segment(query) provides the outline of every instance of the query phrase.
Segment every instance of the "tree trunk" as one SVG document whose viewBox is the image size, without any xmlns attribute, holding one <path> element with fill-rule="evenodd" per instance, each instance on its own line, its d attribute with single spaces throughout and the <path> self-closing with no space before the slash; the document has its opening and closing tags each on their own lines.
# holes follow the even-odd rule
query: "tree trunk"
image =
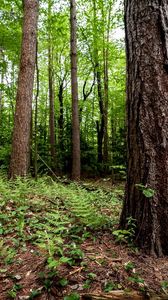
<svg viewBox="0 0 168 300">
<path fill-rule="evenodd" d="M 97 39 L 98 34 L 97 29 L 97 23 L 96 6 L 96 2 L 97 1 L 93 0 L 93 6 L 94 22 L 93 27 L 94 25 L 94 37 L 93 35 L 94 43 L 94 52 L 95 72 L 95 76 L 97 83 L 97 90 L 99 106 L 100 114 L 100 120 L 96 122 L 97 128 L 97 132 L 98 154 L 98 163 L 100 163 L 100 165 L 103 161 L 103 148 L 104 128 L 104 104 L 103 99 L 102 82 L 100 66 L 98 54 L 98 50 Z"/>
<path fill-rule="evenodd" d="M 38 106 L 39 88 L 40 88 L 39 75 L 38 57 L 38 41 L 37 39 L 36 56 L 36 88 L 35 103 L 35 107 L 34 124 L 34 132 L 35 130 L 34 139 L 34 166 L 35 180 L 37 180 L 38 172 L 38 167 L 37 163 L 38 159 L 38 140 L 37 142 L 38 134 L 38 129 L 37 125 L 38 119 Z"/>
<path fill-rule="evenodd" d="M 18 81 L 18 86 L 16 100 L 16 104 L 14 126 L 12 146 L 11 162 L 10 163 L 9 177 L 14 178 L 18 176 L 26 176 L 28 173 L 29 164 L 30 146 L 30 128 L 32 105 L 33 87 L 35 66 L 36 52 L 37 29 L 38 11 L 38 0 L 23 0 L 24 8 L 23 31 L 22 39 L 21 58 L 20 65 L 20 69 Z"/>
<path fill-rule="evenodd" d="M 108 133 L 108 116 L 109 96 L 109 48 L 110 28 L 111 19 L 112 5 L 112 1 L 109 1 L 108 13 L 107 26 L 107 31 L 105 35 L 105 31 L 104 29 L 103 38 L 103 50 L 104 70 L 104 141 L 103 158 L 103 162 L 105 165 L 105 171 L 108 171 L 107 164 L 109 160 L 108 146 L 109 142 Z M 103 19 L 104 21 L 104 16 L 103 9 L 102 7 L 102 13 Z"/>
<path fill-rule="evenodd" d="M 58 97 L 59 101 L 59 117 L 58 121 L 59 129 L 59 142 L 61 153 L 62 156 L 62 152 L 64 149 L 63 132 L 64 122 L 64 118 L 63 109 L 64 111 L 63 102 L 63 90 L 64 80 L 62 80 L 60 81 Z"/>
<path fill-rule="evenodd" d="M 53 74 L 53 56 L 52 52 L 53 52 L 52 46 L 51 27 L 51 12 L 52 4 L 50 0 L 49 0 L 48 5 L 48 23 L 49 27 L 48 36 L 48 72 L 49 92 L 49 109 L 50 113 L 49 118 L 49 123 L 50 143 L 50 149 L 52 162 L 51 163 L 51 164 L 55 170 L 56 167 L 56 153 L 55 146 L 56 142 L 55 135 L 55 118 L 54 99 L 54 93 Z"/>
<path fill-rule="evenodd" d="M 168 16 L 168 7 L 167 0 L 155 0 L 151 1 L 141 0 L 125 0 L 126 37 L 127 63 L 127 111 L 128 131 L 127 136 L 128 158 L 128 168 L 125 200 L 121 218 L 121 225 L 123 228 L 127 227 L 128 220 L 127 218 L 131 217 L 135 219 L 136 228 L 135 237 L 137 244 L 147 252 L 159 256 L 164 254 L 168 255 L 168 36 L 167 32 Z M 148 188 L 154 189 L 154 196 L 149 198 L 144 195 Z M 135 184 L 144 185 L 140 188 Z"/>
<path fill-rule="evenodd" d="M 76 27 L 76 1 L 74 0 L 70 0 L 70 12 L 71 34 L 71 78 L 72 100 L 72 179 L 77 180 L 81 179 L 80 178 L 80 131 L 79 121 L 78 100 L 78 92 L 77 71 L 77 48 Z"/>
<path fill-rule="evenodd" d="M 1 87 L 0 94 L 0 124 L 2 124 L 2 117 L 3 103 L 3 88 L 2 89 Z M 3 87 L 4 81 L 4 74 L 2 71 L 1 76 L 1 82 L 0 80 L 2 87 Z"/>
</svg>

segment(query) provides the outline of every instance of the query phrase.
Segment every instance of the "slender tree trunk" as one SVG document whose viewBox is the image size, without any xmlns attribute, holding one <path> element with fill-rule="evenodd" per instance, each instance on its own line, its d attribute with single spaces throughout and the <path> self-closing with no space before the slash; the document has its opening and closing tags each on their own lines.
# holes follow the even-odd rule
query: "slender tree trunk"
<svg viewBox="0 0 168 300">
<path fill-rule="evenodd" d="M 59 142 L 61 153 L 62 156 L 62 151 L 64 150 L 63 135 L 64 118 L 63 111 L 63 87 L 64 83 L 63 79 L 60 83 L 59 88 L 58 99 L 59 97 L 59 117 L 58 121 L 59 129 Z"/>
<path fill-rule="evenodd" d="M 98 163 L 100 163 L 100 165 L 103 161 L 103 148 L 104 128 L 104 106 L 103 99 L 102 82 L 100 66 L 98 54 L 98 50 L 97 39 L 98 34 L 97 29 L 97 23 L 96 6 L 96 2 L 97 1 L 93 0 L 93 6 L 94 22 L 93 27 L 94 25 L 94 52 L 95 72 L 95 77 L 97 81 L 97 89 L 99 106 L 100 114 L 100 120 L 96 122 L 97 128 L 97 132 L 98 152 Z"/>
<path fill-rule="evenodd" d="M 127 63 L 127 111 L 128 131 L 127 135 L 128 155 L 128 171 L 127 176 L 126 195 L 121 220 L 121 225 L 123 228 L 127 227 L 128 220 L 127 218 L 131 217 L 135 219 L 136 229 L 136 234 L 135 239 L 138 245 L 151 254 L 161 255 L 168 254 L 168 33 L 168 7 L 167 0 L 155 0 L 151 1 L 141 0 L 125 0 L 126 37 Z M 149 187 L 154 191 L 154 195 L 148 199 L 145 195 Z M 140 189 L 137 184 L 143 185 Z"/>
<path fill-rule="evenodd" d="M 30 128 L 32 104 L 33 88 L 35 66 L 36 50 L 37 29 L 38 11 L 38 0 L 23 0 L 24 8 L 23 31 L 22 39 L 21 58 L 20 65 L 20 69 L 18 82 L 18 86 L 16 100 L 16 104 L 14 126 L 12 146 L 11 162 L 10 163 L 9 177 L 14 178 L 17 176 L 26 176 L 28 173 L 29 164 L 30 146 Z"/>
<path fill-rule="evenodd" d="M 103 160 L 104 164 L 107 164 L 109 159 L 108 148 L 109 139 L 108 138 L 108 114 L 109 96 L 109 43 L 110 27 L 111 17 L 112 5 L 112 1 L 109 1 L 108 17 L 107 24 L 107 30 L 106 35 L 104 31 L 104 35 L 103 51 L 104 69 L 104 143 Z"/>
<path fill-rule="evenodd" d="M 2 118 L 3 104 L 3 92 L 1 89 L 0 94 L 0 124 L 2 124 Z M 4 75 L 2 71 L 1 76 L 1 84 L 3 87 L 4 81 Z"/>
<path fill-rule="evenodd" d="M 34 139 L 34 166 L 35 178 L 37 181 L 38 171 L 37 161 L 38 159 L 38 144 L 37 140 L 38 130 L 37 126 L 38 116 L 38 105 L 39 89 L 39 75 L 38 58 L 38 41 L 37 39 L 36 56 L 36 87 L 35 104 L 35 108 L 34 125 L 35 134 Z"/>
<path fill-rule="evenodd" d="M 55 148 L 56 144 L 55 133 L 55 118 L 54 99 L 54 92 L 53 75 L 54 77 L 53 70 L 53 52 L 51 34 L 51 13 L 52 5 L 50 0 L 49 0 L 48 5 L 48 22 L 49 26 L 48 39 L 48 70 L 49 90 L 49 102 L 50 112 L 49 119 L 50 145 L 50 149 L 52 162 L 51 166 L 52 165 L 55 170 L 56 167 L 56 152 Z"/>
<path fill-rule="evenodd" d="M 71 78 L 72 100 L 72 179 L 77 180 L 81 179 L 80 178 L 80 131 L 79 121 L 78 100 L 78 92 L 77 71 L 77 48 L 76 27 L 76 1 L 74 0 L 70 0 L 70 12 L 71 34 Z"/>
</svg>

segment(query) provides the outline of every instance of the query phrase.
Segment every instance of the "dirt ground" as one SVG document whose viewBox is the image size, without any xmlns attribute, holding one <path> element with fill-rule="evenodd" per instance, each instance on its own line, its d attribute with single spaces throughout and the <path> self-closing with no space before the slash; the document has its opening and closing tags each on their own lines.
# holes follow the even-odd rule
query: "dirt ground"
<svg viewBox="0 0 168 300">
<path fill-rule="evenodd" d="M 117 243 L 110 231 L 101 231 L 92 232 L 79 246 L 83 254 L 83 258 L 78 258 L 73 266 L 63 263 L 53 271 L 48 269 L 46 250 L 40 248 L 27 240 L 25 245 L 21 245 L 14 260 L 9 264 L 5 264 L 0 253 L 0 300 L 7 300 L 11 299 L 22 300 L 30 299 L 45 300 L 76 300 L 80 298 L 74 297 L 66 297 L 73 294 L 80 295 L 82 300 L 126 299 L 130 300 L 139 299 L 168 299 L 168 258 L 157 258 L 145 255 L 136 249 L 125 244 Z M 107 179 L 103 180 L 95 179 L 93 181 L 89 180 L 89 189 L 93 187 L 99 187 L 104 188 L 107 192 L 113 190 L 113 183 Z M 118 188 L 119 193 L 118 196 L 122 201 L 123 193 L 120 194 L 120 185 L 122 193 L 124 183 L 119 183 Z M 84 181 L 85 187 L 87 189 L 87 180 Z M 66 245 L 72 241 L 66 240 Z M 10 234 L 8 239 L 10 247 Z"/>
<path fill-rule="evenodd" d="M 16 258 L 15 263 L 5 269 L 1 262 L 0 285 L 0 300 L 13 299 L 25 300 L 28 299 L 50 300 L 57 299 L 63 299 L 67 295 L 75 292 L 81 294 L 99 294 L 107 292 L 112 289 L 119 290 L 125 290 L 129 291 L 133 290 L 142 291 L 147 294 L 151 291 L 157 294 L 163 292 L 167 293 L 166 289 L 168 278 L 168 258 L 162 258 L 158 259 L 144 255 L 129 248 L 123 245 L 116 244 L 110 233 L 99 232 L 95 238 L 87 238 L 80 247 L 84 253 L 83 264 L 71 267 L 66 264 L 62 265 L 58 268 L 58 274 L 54 275 L 50 282 L 50 286 L 47 291 L 45 280 L 47 281 L 48 277 L 41 279 L 40 273 L 47 274 L 45 253 L 40 252 L 38 248 L 27 245 L 27 250 L 24 254 L 22 250 Z M 18 286 L 17 294 L 15 298 L 9 296 L 14 285 Z M 67 283 L 65 287 L 60 285 L 60 278 L 66 279 Z M 40 292 L 39 296 L 33 296 L 33 291 Z M 32 292 L 32 299 L 30 296 Z M 168 299 L 168 297 L 163 299 Z"/>
</svg>

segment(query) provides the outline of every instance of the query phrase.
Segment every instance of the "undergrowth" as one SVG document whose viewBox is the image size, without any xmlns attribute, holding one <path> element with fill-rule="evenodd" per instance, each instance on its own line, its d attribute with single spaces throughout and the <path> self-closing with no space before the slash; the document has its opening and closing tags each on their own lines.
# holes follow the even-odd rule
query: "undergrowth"
<svg viewBox="0 0 168 300">
<path fill-rule="evenodd" d="M 32 179 L 21 179 L 19 178 L 15 181 L 8 181 L 4 176 L 0 176 L 0 233 L 1 237 L 0 244 L 0 258 L 6 266 L 13 263 L 21 250 L 25 251 L 28 244 L 36 247 L 38 246 L 46 257 L 47 267 L 51 270 L 56 270 L 59 265 L 64 264 L 75 265 L 81 263 L 84 255 L 79 245 L 88 237 L 92 237 L 97 230 L 102 230 L 107 229 L 113 231 L 113 226 L 118 220 L 121 203 L 118 199 L 115 192 L 110 192 L 106 193 L 100 189 L 93 191 L 88 191 L 79 184 L 71 184 L 65 185 L 54 181 L 49 177 L 44 177 L 36 181 Z"/>
</svg>

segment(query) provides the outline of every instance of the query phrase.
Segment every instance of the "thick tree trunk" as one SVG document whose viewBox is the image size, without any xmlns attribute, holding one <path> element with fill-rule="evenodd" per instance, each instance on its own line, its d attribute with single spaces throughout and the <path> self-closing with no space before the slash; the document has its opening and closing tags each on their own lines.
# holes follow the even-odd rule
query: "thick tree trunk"
<svg viewBox="0 0 168 300">
<path fill-rule="evenodd" d="M 14 178 L 17 176 L 26 176 L 28 172 L 29 165 L 30 145 L 30 134 L 32 102 L 33 91 L 34 73 L 35 69 L 36 49 L 37 30 L 38 8 L 38 0 L 23 0 L 24 8 L 23 33 L 22 39 L 21 58 L 20 65 L 20 69 L 18 81 L 18 87 L 16 100 L 16 104 L 14 126 L 12 146 L 11 162 L 10 163 L 9 177 Z"/>
<path fill-rule="evenodd" d="M 130 216 L 136 220 L 136 241 L 140 247 L 151 254 L 159 255 L 168 254 L 168 33 L 168 7 L 167 0 L 154 0 L 150 1 L 142 0 L 125 0 L 125 7 L 126 35 L 127 62 L 127 109 L 128 131 L 127 137 L 128 153 L 128 167 L 126 191 L 126 195 L 121 220 L 121 227 L 127 227 L 127 220 Z M 154 196 L 150 198 L 145 197 L 142 190 L 137 187 L 136 184 L 142 184 L 145 188 L 150 188 L 155 191 Z"/>
<path fill-rule="evenodd" d="M 70 0 L 70 11 L 71 33 L 71 78 L 72 100 L 72 179 L 77 180 L 81 179 L 80 178 L 80 131 L 79 121 L 78 100 L 78 92 L 77 71 L 77 48 L 76 27 L 76 4 L 75 0 Z"/>
</svg>

